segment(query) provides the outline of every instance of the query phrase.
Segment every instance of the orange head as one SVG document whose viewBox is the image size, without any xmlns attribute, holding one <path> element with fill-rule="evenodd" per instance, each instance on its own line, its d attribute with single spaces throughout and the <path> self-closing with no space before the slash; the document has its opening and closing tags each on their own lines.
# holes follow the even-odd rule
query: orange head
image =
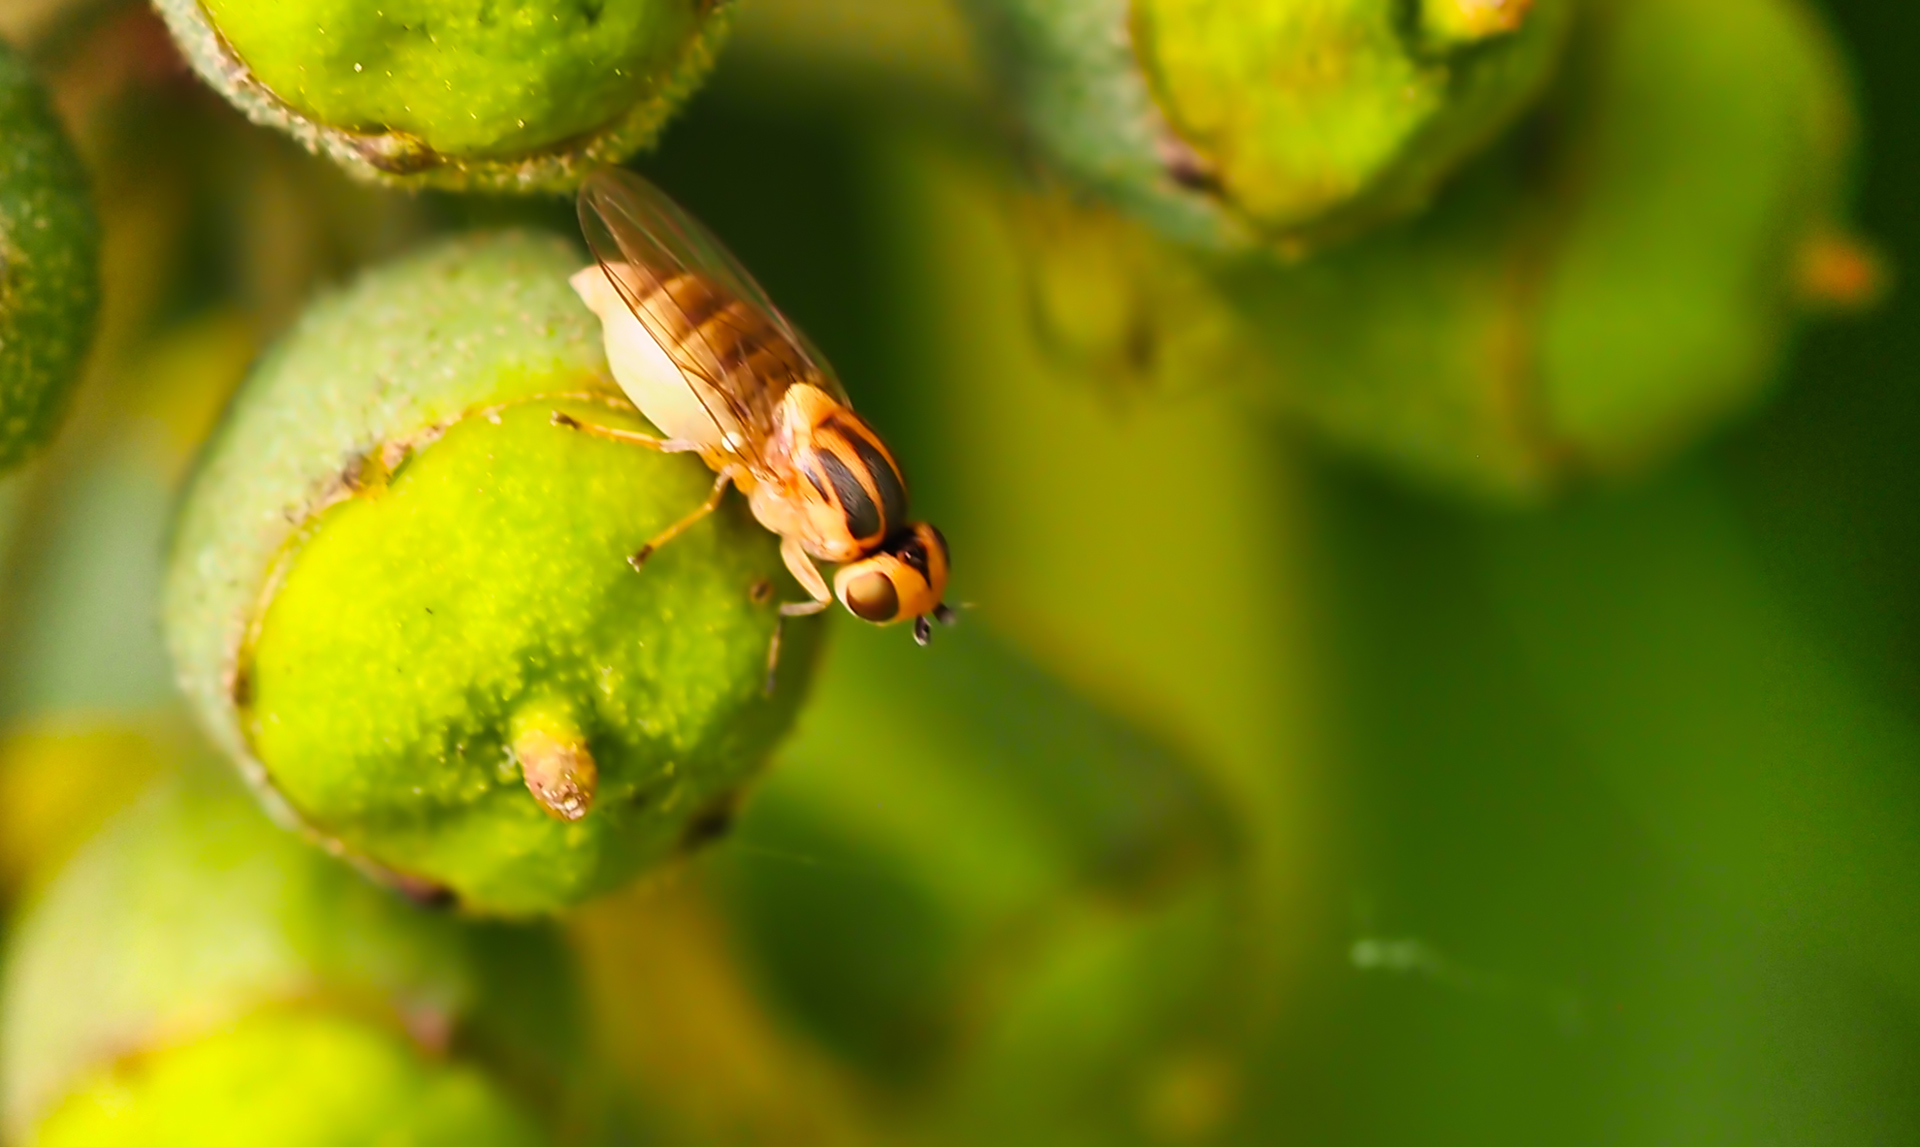
<svg viewBox="0 0 1920 1147">
<path fill-rule="evenodd" d="M 841 566 L 834 578 L 835 595 L 851 614 L 882 626 L 914 617 L 916 639 L 925 644 L 929 632 L 928 615 L 948 622 L 952 613 L 941 603 L 948 577 L 949 555 L 944 538 L 936 528 L 926 523 L 913 523 L 898 530 L 870 555 Z"/>
</svg>

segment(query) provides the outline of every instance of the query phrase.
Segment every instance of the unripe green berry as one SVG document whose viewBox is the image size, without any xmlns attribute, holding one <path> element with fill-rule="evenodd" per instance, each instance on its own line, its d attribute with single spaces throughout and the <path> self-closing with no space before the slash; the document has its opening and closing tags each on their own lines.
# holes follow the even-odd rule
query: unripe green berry
<svg viewBox="0 0 1920 1147">
<path fill-rule="evenodd" d="M 189 1143 L 273 1144 L 277 1147 L 351 1147 L 371 1143 L 396 1143 L 414 1147 L 535 1147 L 544 1140 L 528 1119 L 472 1068 L 433 1062 L 397 1033 L 338 1015 L 268 1012 L 201 1039 L 131 1063 L 69 1098 L 39 1129 L 37 1147 L 166 1147 Z"/>
<path fill-rule="evenodd" d="M 99 299 L 98 234 L 84 171 L 41 88 L 22 62 L 0 43 L 0 471 L 17 464 L 51 436 L 83 364 L 92 335 Z"/>
<path fill-rule="evenodd" d="M 727 26 L 727 6 L 715 0 L 517 0 L 488 6 L 444 0 L 157 0 L 162 14 L 198 73 L 256 122 L 287 131 L 311 149 L 325 152 L 363 176 L 389 182 L 463 189 L 534 189 L 570 186 L 591 164 L 617 161 L 652 142 L 681 101 L 703 81 Z"/>
<path fill-rule="evenodd" d="M 1614 0 L 1584 26 L 1557 101 L 1553 136 L 1513 142 L 1479 168 L 1426 217 L 1299 268 L 1238 268 L 1224 277 L 1227 293 L 1273 361 L 1273 372 L 1255 390 L 1355 449 L 1430 481 L 1500 498 L 1538 498 L 1584 476 L 1636 474 L 1754 403 L 1774 377 L 1797 313 L 1808 305 L 1803 259 L 1839 233 L 1854 134 L 1844 74 L 1818 19 L 1793 0 Z"/>
<path fill-rule="evenodd" d="M 778 543 L 734 497 L 635 571 L 628 556 L 703 500 L 714 475 L 692 455 L 665 455 L 554 424 L 556 409 L 585 422 L 646 431 L 607 375 L 598 324 L 566 284 L 584 257 L 560 241 L 508 235 L 452 242 L 381 270 L 314 308 L 250 378 L 205 456 L 181 509 L 169 574 L 165 621 L 182 680 L 206 724 L 284 818 L 419 887 L 448 890 L 474 911 L 518 914 L 548 911 L 607 889 L 673 852 L 703 815 L 731 800 L 790 722 L 808 675 L 817 620 L 788 622 L 775 694 L 763 690 L 778 601 L 799 597 L 778 556 Z"/>
<path fill-rule="evenodd" d="M 1552 113 L 1468 166 L 1426 213 L 1296 264 L 1262 257 L 1198 259 L 1110 212 L 1056 208 L 1033 233 L 1035 307 L 1050 341 L 1089 361 L 1107 379 L 1145 372 L 1166 391 L 1224 386 L 1422 484 L 1500 501 L 1536 501 L 1585 478 L 1640 474 L 1755 402 L 1770 383 L 1802 312 L 1871 302 L 1878 277 L 1871 254 L 1849 236 L 1843 213 L 1854 138 L 1845 72 L 1815 16 L 1794 0 L 1610 0 L 1587 11 L 1552 96 Z"/>
<path fill-rule="evenodd" d="M 423 912 L 268 823 L 232 776 L 198 762 L 148 792 L 84 847 L 25 914 L 10 941 L 0 1019 L 0 1091 L 9 1141 L 80 1147 L 182 1143 L 350 1144 L 377 1141 L 515 1146 L 541 1142 L 540 1118 L 562 1118 L 578 1099 L 580 1019 L 570 963 L 552 931 L 467 924 L 449 915 Z"/>
<path fill-rule="evenodd" d="M 1034 142 L 1068 175 L 1124 206 L 1175 238 L 1212 247 L 1266 246 L 1292 257 L 1418 209 L 1456 168 L 1499 134 L 1537 96 L 1550 75 L 1571 21 L 1571 0 L 1279 0 L 970 0 L 1000 80 Z"/>
</svg>

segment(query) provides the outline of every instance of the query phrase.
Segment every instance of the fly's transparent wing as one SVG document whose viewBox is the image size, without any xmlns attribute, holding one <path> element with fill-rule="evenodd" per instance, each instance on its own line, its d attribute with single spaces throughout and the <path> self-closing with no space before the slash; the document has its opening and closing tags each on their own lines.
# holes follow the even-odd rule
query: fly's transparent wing
<svg viewBox="0 0 1920 1147">
<path fill-rule="evenodd" d="M 742 438 L 733 450 L 751 463 L 759 461 L 759 445 L 773 430 L 773 412 L 788 385 L 802 379 L 823 385 L 843 402 L 845 395 L 822 357 L 773 304 L 766 293 L 712 233 L 644 179 L 618 168 L 602 168 L 588 175 L 579 193 L 579 214 L 584 235 L 604 271 L 635 316 L 672 359 L 730 443 Z"/>
</svg>

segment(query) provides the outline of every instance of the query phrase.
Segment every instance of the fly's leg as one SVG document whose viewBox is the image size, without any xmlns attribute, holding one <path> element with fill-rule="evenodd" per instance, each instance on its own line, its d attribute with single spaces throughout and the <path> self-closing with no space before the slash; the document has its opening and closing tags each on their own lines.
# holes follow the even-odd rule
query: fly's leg
<svg viewBox="0 0 1920 1147">
<path fill-rule="evenodd" d="M 734 476 L 734 469 L 730 467 L 719 473 L 708 497 L 699 507 L 651 539 L 627 559 L 636 571 L 640 570 L 653 553 L 714 511 L 718 506 Z"/>
<path fill-rule="evenodd" d="M 701 444 L 685 440 L 660 438 L 628 430 L 583 422 L 559 410 L 554 410 L 550 418 L 551 424 L 597 437 L 667 453 L 699 452 L 703 449 Z M 718 505 L 735 473 L 730 466 L 720 473 L 708 498 L 694 511 L 646 543 L 627 560 L 637 572 L 654 552 L 713 511 Z"/>
<path fill-rule="evenodd" d="M 779 615 L 769 646 L 765 691 L 770 697 L 774 691 L 784 622 L 789 617 L 813 615 L 827 609 L 832 600 L 831 591 L 812 560 L 794 538 L 786 537 L 782 540 L 781 555 L 788 569 L 814 600 L 784 603 L 779 606 Z"/>
<path fill-rule="evenodd" d="M 798 541 L 791 537 L 783 537 L 780 553 L 784 563 L 795 578 L 815 601 L 825 603 L 832 601 L 832 595 L 825 580 Z"/>
<path fill-rule="evenodd" d="M 556 409 L 550 416 L 551 424 L 593 436 L 667 453 L 699 452 L 702 448 L 701 444 L 685 440 L 660 438 L 642 433 L 596 424 L 583 422 Z"/>
<path fill-rule="evenodd" d="M 776 625 L 769 645 L 766 676 L 764 689 L 765 695 L 771 697 L 775 691 L 777 666 L 780 653 L 784 623 L 787 618 L 814 615 L 828 608 L 830 601 L 811 601 L 782 603 L 779 607 Z"/>
</svg>

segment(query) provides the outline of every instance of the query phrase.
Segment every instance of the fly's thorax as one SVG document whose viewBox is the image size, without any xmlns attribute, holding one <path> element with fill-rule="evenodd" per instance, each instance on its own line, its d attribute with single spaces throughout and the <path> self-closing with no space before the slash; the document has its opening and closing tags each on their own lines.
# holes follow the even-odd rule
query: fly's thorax
<svg viewBox="0 0 1920 1147">
<path fill-rule="evenodd" d="M 794 540 L 807 555 L 817 560 L 838 564 L 855 560 L 865 555 L 869 549 L 847 535 L 843 517 L 834 505 L 819 498 L 810 484 L 802 477 L 778 483 L 759 483 L 748 492 L 749 505 L 757 521 L 769 531 Z"/>
<path fill-rule="evenodd" d="M 771 533 L 793 540 L 809 557 L 837 564 L 858 558 L 862 552 L 858 547 L 845 544 L 837 525 L 837 514 L 811 496 L 811 488 L 802 480 L 797 483 L 790 481 L 760 482 L 747 491 L 750 509 L 757 521 Z"/>
<path fill-rule="evenodd" d="M 820 389 L 811 385 L 794 387 L 782 402 L 782 426 L 791 436 L 790 470 L 796 477 L 790 484 L 795 498 L 808 506 L 807 516 L 822 543 L 850 556 L 833 559 L 843 561 L 875 550 L 906 521 L 907 497 L 904 479 L 890 451 L 864 420 Z"/>
</svg>

